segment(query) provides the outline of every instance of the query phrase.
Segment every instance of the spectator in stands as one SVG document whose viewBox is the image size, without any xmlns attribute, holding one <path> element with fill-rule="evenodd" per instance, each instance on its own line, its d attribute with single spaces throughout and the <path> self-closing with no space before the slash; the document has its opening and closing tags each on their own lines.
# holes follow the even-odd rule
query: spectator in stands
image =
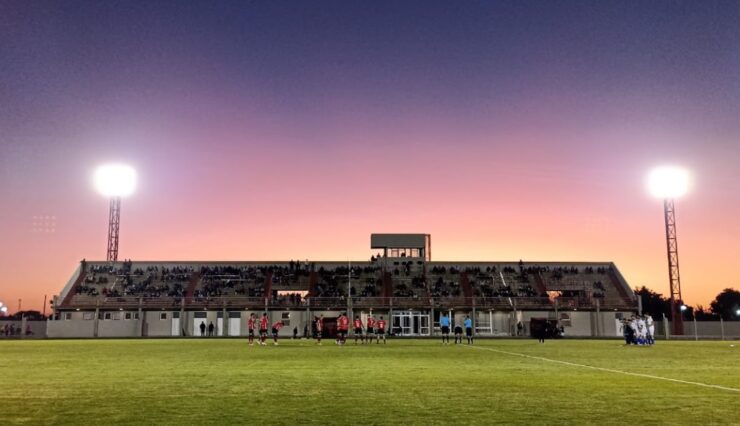
<svg viewBox="0 0 740 426">
<path fill-rule="evenodd" d="M 201 337 L 204 337 L 205 335 L 206 330 L 206 326 L 205 322 L 202 321 L 199 327 L 200 329 L 200 333 Z"/>
</svg>

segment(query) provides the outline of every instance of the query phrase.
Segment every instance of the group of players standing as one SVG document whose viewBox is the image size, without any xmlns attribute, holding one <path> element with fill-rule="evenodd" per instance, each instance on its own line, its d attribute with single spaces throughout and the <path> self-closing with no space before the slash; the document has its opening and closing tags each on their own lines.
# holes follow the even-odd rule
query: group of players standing
<svg viewBox="0 0 740 426">
<path fill-rule="evenodd" d="M 269 320 L 267 313 L 263 313 L 262 317 L 257 320 L 257 317 L 253 312 L 247 321 L 248 337 L 250 347 L 254 344 L 255 331 L 259 325 L 259 338 L 258 345 L 266 345 L 267 336 L 268 332 Z M 273 344 L 278 346 L 278 336 L 279 330 L 285 325 L 281 319 L 272 324 L 271 332 L 273 337 Z"/>
<path fill-rule="evenodd" d="M 655 344 L 654 335 L 655 330 L 653 318 L 648 314 L 642 316 L 638 315 L 639 316 L 632 315 L 631 319 L 623 319 L 621 325 L 626 345 L 634 344 L 635 345 L 651 345 Z"/>
<path fill-rule="evenodd" d="M 384 345 L 386 342 L 386 332 L 385 334 L 386 322 L 381 315 L 377 321 L 372 315 L 368 316 L 365 329 L 359 316 L 356 316 L 354 323 L 354 332 L 355 344 L 360 340 L 363 344 L 372 342 L 374 337 L 376 340 L 377 345 L 382 338 Z M 258 318 L 253 312 L 247 321 L 248 339 L 250 347 L 254 345 L 255 335 L 255 330 L 259 330 L 259 339 L 257 343 L 260 345 L 266 345 L 267 335 L 268 337 L 269 319 L 267 313 L 263 313 L 262 317 Z M 344 312 L 337 319 L 337 335 L 335 343 L 339 345 L 345 345 L 349 329 L 349 319 Z M 321 346 L 321 340 L 325 331 L 323 314 L 314 319 L 316 334 L 317 344 Z M 271 331 L 274 345 L 278 345 L 278 338 L 279 330 L 285 325 L 281 319 L 272 324 Z"/>
<path fill-rule="evenodd" d="M 371 314 L 367 318 L 365 327 L 363 327 L 363 323 L 359 316 L 356 316 L 353 323 L 355 345 L 359 341 L 363 344 L 372 342 L 374 337 L 377 345 L 382 338 L 384 345 L 386 342 L 386 322 L 381 315 L 377 321 Z M 349 319 L 344 312 L 337 319 L 337 336 L 334 342 L 338 345 L 345 345 L 349 329 Z M 323 314 L 315 319 L 316 326 L 317 344 L 321 345 L 321 339 L 324 328 L 323 319 Z"/>
<path fill-rule="evenodd" d="M 449 316 L 443 312 L 440 317 L 440 327 L 442 335 L 442 344 L 449 344 L 450 325 L 451 321 Z M 472 319 L 468 315 L 463 322 L 463 325 L 465 329 L 465 334 L 468 345 L 473 345 L 474 343 Z M 454 327 L 454 332 L 455 344 L 463 344 L 463 328 L 459 324 Z"/>
</svg>

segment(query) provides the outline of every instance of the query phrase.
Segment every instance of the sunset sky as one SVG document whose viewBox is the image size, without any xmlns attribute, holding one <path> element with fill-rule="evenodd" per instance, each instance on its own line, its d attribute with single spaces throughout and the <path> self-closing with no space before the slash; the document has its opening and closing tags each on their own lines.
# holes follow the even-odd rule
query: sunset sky
<svg viewBox="0 0 740 426">
<path fill-rule="evenodd" d="M 140 186 L 134 196 L 123 200 L 120 257 L 136 260 L 368 260 L 370 232 L 420 232 L 432 234 L 433 260 L 614 261 L 633 287 L 644 285 L 668 295 L 662 202 L 647 195 L 644 179 L 653 165 L 678 164 L 692 170 L 695 185 L 687 196 L 676 203 L 684 300 L 706 306 L 723 287 L 740 288 L 737 267 L 740 239 L 740 5 L 735 1 L 584 2 L 516 1 L 270 1 L 168 2 L 96 1 L 0 2 L 0 299 L 15 309 L 21 297 L 24 309 L 41 309 L 44 295 L 58 294 L 81 259 L 105 260 L 108 202 L 94 191 L 90 176 L 97 165 L 111 161 L 128 163 L 139 171 Z"/>
</svg>

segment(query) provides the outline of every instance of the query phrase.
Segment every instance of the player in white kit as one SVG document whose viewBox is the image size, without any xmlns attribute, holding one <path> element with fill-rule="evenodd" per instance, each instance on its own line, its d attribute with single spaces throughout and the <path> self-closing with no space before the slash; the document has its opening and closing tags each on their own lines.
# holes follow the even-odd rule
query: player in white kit
<svg viewBox="0 0 740 426">
<path fill-rule="evenodd" d="M 652 346 L 655 342 L 654 337 L 655 326 L 654 325 L 654 321 L 651 315 L 647 314 L 645 316 L 645 321 L 647 329 L 647 343 Z"/>
</svg>

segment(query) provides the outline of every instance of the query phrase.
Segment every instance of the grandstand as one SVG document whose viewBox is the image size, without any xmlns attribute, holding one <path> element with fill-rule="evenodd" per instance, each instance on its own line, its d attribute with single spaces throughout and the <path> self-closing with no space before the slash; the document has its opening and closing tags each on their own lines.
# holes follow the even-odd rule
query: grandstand
<svg viewBox="0 0 740 426">
<path fill-rule="evenodd" d="M 280 332 L 291 336 L 295 327 L 301 336 L 311 333 L 312 318 L 323 313 L 330 336 L 335 330 L 334 320 L 342 311 L 364 319 L 370 314 L 390 319 L 392 334 L 400 336 L 429 336 L 437 333 L 440 313 L 450 313 L 455 324 L 470 314 L 478 335 L 507 336 L 529 333 L 532 322 L 555 319 L 569 336 L 618 336 L 618 320 L 636 310 L 637 299 L 613 262 L 444 262 L 431 260 L 431 237 L 426 234 L 372 234 L 371 249 L 377 250 L 370 260 L 362 262 L 302 261 L 209 262 L 144 261 L 102 262 L 81 261 L 73 275 L 53 302 L 54 314 L 47 328 L 48 337 L 98 337 L 191 336 L 200 335 L 199 325 L 213 323 L 218 336 L 242 336 L 247 334 L 246 319 L 250 313 L 268 312 L 273 322 L 281 318 L 287 326 Z"/>
</svg>

